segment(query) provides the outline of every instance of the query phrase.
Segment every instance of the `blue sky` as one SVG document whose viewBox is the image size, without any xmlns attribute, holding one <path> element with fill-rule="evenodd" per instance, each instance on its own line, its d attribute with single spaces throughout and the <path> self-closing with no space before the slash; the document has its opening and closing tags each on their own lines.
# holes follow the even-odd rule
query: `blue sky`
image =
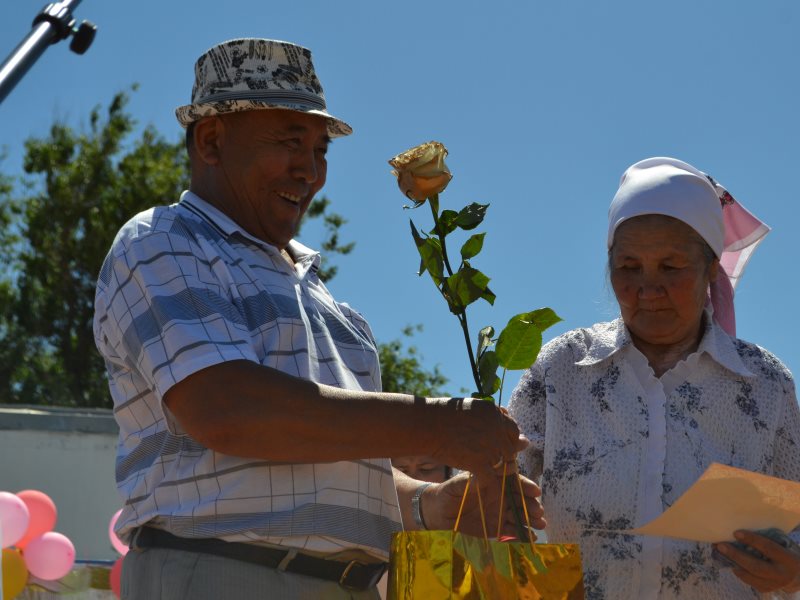
<svg viewBox="0 0 800 600">
<path fill-rule="evenodd" d="M 492 204 L 481 230 L 487 232 L 484 249 L 474 264 L 490 276 L 498 299 L 494 306 L 475 305 L 470 316 L 473 333 L 489 323 L 500 329 L 513 314 L 549 305 L 565 319 L 544 338 L 618 315 L 605 272 L 606 212 L 622 171 L 634 161 L 661 154 L 680 158 L 715 176 L 738 199 L 774 229 L 753 257 L 737 294 L 738 334 L 775 352 L 795 373 L 800 372 L 800 355 L 794 342 L 798 334 L 796 254 L 798 203 L 793 174 L 797 171 L 800 128 L 796 58 L 800 53 L 800 5 L 792 0 L 749 2 L 727 0 L 617 1 L 409 1 L 398 3 L 347 0 L 269 3 L 244 0 L 179 2 L 84 0 L 75 15 L 96 22 L 100 30 L 92 48 L 82 57 L 69 53 L 66 42 L 50 48 L 0 107 L 0 140 L 8 155 L 0 170 L 18 174 L 23 141 L 30 135 L 44 135 L 55 117 L 80 127 L 91 109 L 137 81 L 129 108 L 142 125 L 152 124 L 170 140 L 181 136 L 172 110 L 189 99 L 195 58 L 219 40 L 248 36 L 290 40 L 311 48 L 332 112 L 354 125 L 355 136 L 336 141 L 331 150 L 326 193 L 349 222 L 341 233 L 358 244 L 350 256 L 337 260 L 341 271 L 331 285 L 333 293 L 365 313 L 380 341 L 396 338 L 405 325 L 421 323 L 425 330 L 414 338 L 428 365 L 439 365 L 455 391 L 472 383 L 459 328 L 427 277 L 417 278 L 418 259 L 409 232 L 409 216 L 421 227 L 430 227 L 428 209 L 407 212 L 385 160 L 420 142 L 436 139 L 448 146 L 454 179 L 441 200 L 443 207 L 458 208 L 473 201 Z M 5 57 L 28 32 L 42 0 L 16 0 L 0 6 L 0 56 Z M 506 377 L 506 399 L 520 372 Z M 318 239 L 310 227 L 302 239 L 312 246 Z"/>
</svg>

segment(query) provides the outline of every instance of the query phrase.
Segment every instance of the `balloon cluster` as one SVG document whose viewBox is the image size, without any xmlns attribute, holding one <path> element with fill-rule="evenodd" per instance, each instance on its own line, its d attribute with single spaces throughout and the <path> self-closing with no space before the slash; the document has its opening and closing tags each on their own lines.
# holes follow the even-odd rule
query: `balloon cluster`
<svg viewBox="0 0 800 600">
<path fill-rule="evenodd" d="M 2 600 L 12 600 L 22 592 L 28 582 L 29 574 L 41 580 L 57 580 L 68 574 L 74 565 L 76 552 L 73 543 L 64 535 L 53 531 L 57 518 L 57 509 L 52 499 L 41 491 L 25 490 L 16 494 L 0 491 L 0 545 L 2 549 Z M 118 510 L 109 521 L 108 534 L 112 546 L 121 556 L 114 564 L 109 574 L 110 588 L 119 599 L 122 559 L 129 549 L 116 535 L 114 528 L 122 510 Z"/>
<path fill-rule="evenodd" d="M 25 490 L 15 494 L 0 490 L 0 540 L 2 548 L 2 587 L 4 600 L 11 600 L 21 593 L 28 580 L 29 573 L 42 580 L 57 580 L 70 572 L 75 560 L 75 547 L 65 535 L 53 531 L 57 517 L 56 507 L 52 499 L 42 492 L 34 490 Z"/>
</svg>

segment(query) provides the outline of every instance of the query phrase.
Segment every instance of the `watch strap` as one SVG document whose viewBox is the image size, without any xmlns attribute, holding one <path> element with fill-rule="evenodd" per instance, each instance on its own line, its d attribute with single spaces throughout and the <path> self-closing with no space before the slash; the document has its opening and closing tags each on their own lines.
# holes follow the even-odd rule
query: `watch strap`
<svg viewBox="0 0 800 600">
<path fill-rule="evenodd" d="M 415 523 L 420 530 L 428 530 L 423 518 L 421 508 L 421 497 L 423 493 L 431 484 L 429 481 L 418 486 L 412 497 L 411 502 L 412 515 Z"/>
</svg>

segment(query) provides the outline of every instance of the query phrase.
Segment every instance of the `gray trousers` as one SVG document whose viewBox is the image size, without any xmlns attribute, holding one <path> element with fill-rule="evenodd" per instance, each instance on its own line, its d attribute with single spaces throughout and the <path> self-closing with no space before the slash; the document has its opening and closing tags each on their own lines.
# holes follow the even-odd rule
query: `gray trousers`
<svg viewBox="0 0 800 600">
<path fill-rule="evenodd" d="M 156 548 L 130 550 L 123 560 L 121 584 L 121 600 L 236 600 L 240 599 L 293 600 L 376 600 L 380 598 L 376 588 L 361 592 L 344 589 L 335 582 L 289 573 L 236 560 L 212 555 L 184 551 Z"/>
</svg>

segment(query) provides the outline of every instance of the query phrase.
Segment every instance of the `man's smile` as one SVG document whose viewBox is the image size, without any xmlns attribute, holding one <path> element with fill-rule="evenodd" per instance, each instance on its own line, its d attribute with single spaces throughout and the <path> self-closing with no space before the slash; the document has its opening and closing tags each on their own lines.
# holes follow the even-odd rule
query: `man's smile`
<svg viewBox="0 0 800 600">
<path fill-rule="evenodd" d="M 296 195 L 289 192 L 282 191 L 280 192 L 276 192 L 278 196 L 290 202 L 295 205 L 299 205 L 302 200 L 302 198 Z"/>
</svg>

